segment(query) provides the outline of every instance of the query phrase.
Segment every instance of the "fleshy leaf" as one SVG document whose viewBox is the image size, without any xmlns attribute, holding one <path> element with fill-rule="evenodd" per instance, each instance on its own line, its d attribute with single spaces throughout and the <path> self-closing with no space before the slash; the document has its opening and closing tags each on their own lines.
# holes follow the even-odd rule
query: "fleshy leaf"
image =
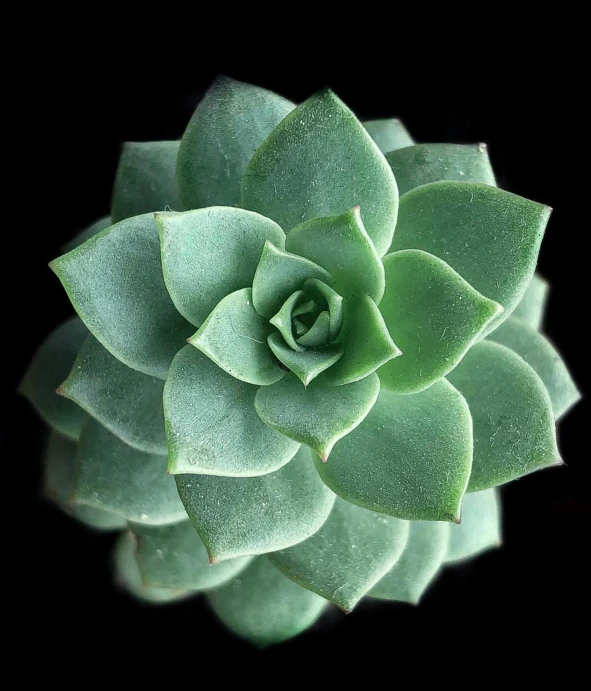
<svg viewBox="0 0 591 691">
<path fill-rule="evenodd" d="M 165 282 L 172 299 L 179 312 L 195 326 L 200 326 L 217 304 L 229 293 L 251 286 L 266 240 L 283 249 L 286 236 L 276 223 L 253 212 L 227 207 L 214 207 L 177 214 L 156 214 L 156 224 L 160 235 L 163 273 Z"/>
<path fill-rule="evenodd" d="M 561 463 L 557 447 L 554 420 L 550 398 L 540 378 L 524 360 L 504 346 L 490 341 L 484 341 L 475 345 L 447 378 L 462 393 L 469 405 L 474 427 L 474 460 L 468 491 L 477 491 L 490 488 L 510 481 L 539 469 Z"/>
<path fill-rule="evenodd" d="M 189 339 L 189 343 L 201 351 L 226 372 L 243 382 L 255 385 L 268 385 L 276 382 L 284 376 L 285 372 L 276 364 L 266 339 L 273 329 L 268 321 L 256 312 L 252 303 L 252 288 L 244 288 L 232 293 L 220 301 L 194 336 Z"/>
<path fill-rule="evenodd" d="M 111 214 L 113 223 L 146 213 L 161 211 L 182 211 L 183 207 L 178 193 L 176 175 L 176 165 L 180 141 L 161 141 L 159 142 L 128 142 L 124 144 L 115 178 L 112 202 Z"/>
<path fill-rule="evenodd" d="M 90 331 L 111 353 L 125 364 L 141 372 L 165 379 L 172 358 L 194 330 L 175 309 L 163 281 L 158 236 L 152 213 L 125 220 L 98 234 L 79 247 L 53 261 L 50 265 L 61 281 L 74 307 Z"/>
<path fill-rule="evenodd" d="M 293 638 L 314 624 L 328 604 L 324 599 L 288 579 L 269 563 L 267 558 L 261 557 L 254 560 L 248 568 L 229 583 L 208 594 L 208 600 L 215 613 L 231 631 L 261 648 Z"/>
<path fill-rule="evenodd" d="M 446 144 L 420 144 L 386 154 L 386 158 L 394 173 L 401 196 L 418 186 L 439 181 L 459 181 L 480 183 L 495 186 L 496 182 L 488 154 L 486 144 L 470 145 Z"/>
<path fill-rule="evenodd" d="M 420 250 L 403 250 L 384 257 L 386 277 L 386 291 L 379 308 L 391 336 L 402 351 L 402 356 L 384 365 L 378 372 L 383 386 L 398 393 L 415 393 L 423 390 L 452 370 L 491 321 L 503 309 L 500 305 L 478 293 L 463 278 L 441 259 Z"/>
<path fill-rule="evenodd" d="M 98 233 L 112 225 L 112 221 L 110 216 L 104 216 L 93 223 L 80 232 L 68 242 L 61 246 L 61 250 L 64 254 L 79 246 Z"/>
<path fill-rule="evenodd" d="M 257 150 L 246 169 L 242 182 L 242 205 L 274 219 L 286 232 L 306 220 L 345 213 L 356 205 L 360 205 L 365 227 L 381 257 L 389 248 L 396 223 L 398 195 L 395 179 L 387 162 L 361 123 L 333 92 L 325 90 L 311 97 L 288 115 Z"/>
<path fill-rule="evenodd" d="M 445 562 L 456 562 L 473 557 L 489 549 L 501 546 L 500 505 L 498 490 L 494 489 L 466 494 L 464 498 L 461 525 L 450 525 L 450 539 Z"/>
<path fill-rule="evenodd" d="M 190 591 L 166 588 L 158 588 L 144 585 L 136 558 L 136 540 L 131 532 L 123 532 L 117 542 L 114 555 L 115 578 L 117 582 L 136 598 L 153 604 L 166 603 L 187 598 L 194 594 Z"/>
<path fill-rule="evenodd" d="M 363 122 L 363 125 L 372 138 L 384 154 L 399 149 L 413 145 L 414 141 L 403 124 L 399 119 L 389 118 L 391 119 L 380 119 Z"/>
<path fill-rule="evenodd" d="M 430 521 L 412 521 L 410 525 L 410 529 L 407 543 L 401 556 L 391 570 L 374 586 L 369 595 L 378 599 L 400 601 L 418 605 L 420 599 L 438 572 L 447 553 L 450 533 L 451 524 L 442 522 Z"/>
<path fill-rule="evenodd" d="M 446 381 L 441 380 L 423 392 L 411 395 L 399 395 L 382 388 L 376 403 L 362 424 L 350 433 L 335 446 L 328 463 L 315 459 L 317 470 L 326 484 L 344 499 L 367 509 L 409 520 L 459 521 L 461 501 L 469 479 L 472 460 L 472 426 L 469 409 L 462 395 Z"/>
<path fill-rule="evenodd" d="M 54 432 L 50 432 L 44 457 L 44 495 L 53 501 L 67 514 L 89 527 L 99 530 L 117 530 L 126 526 L 126 520 L 119 515 L 91 507 L 72 503 L 75 489 L 77 466 L 76 454 L 77 448 L 75 443 Z"/>
<path fill-rule="evenodd" d="M 197 108 L 182 138 L 178 159 L 178 182 L 182 198 L 188 209 L 218 205 L 236 206 L 240 204 L 240 181 L 246 167 L 254 152 L 267 136 L 294 107 L 291 102 L 270 91 L 221 76 L 215 81 Z"/>
<path fill-rule="evenodd" d="M 309 350 L 304 352 L 294 351 L 287 345 L 279 333 L 275 332 L 268 337 L 268 344 L 278 360 L 297 376 L 302 382 L 306 386 L 325 370 L 329 368 L 343 356 L 343 350 L 340 345 L 330 345 L 318 351 Z"/>
<path fill-rule="evenodd" d="M 407 249 L 420 249 L 437 256 L 448 264 L 479 292 L 503 306 L 505 310 L 488 328 L 489 332 L 511 313 L 522 297 L 533 275 L 541 242 L 550 213 L 550 208 L 491 186 L 473 183 L 443 181 L 422 186 L 404 195 L 400 202 L 399 216 L 391 252 Z"/>
<path fill-rule="evenodd" d="M 294 312 L 297 308 L 298 302 L 304 294 L 302 290 L 294 292 L 284 303 L 276 315 L 270 319 L 270 323 L 276 327 L 286 343 L 293 349 L 301 352 L 304 350 L 303 346 L 299 345 L 294 338 L 293 329 L 297 325 L 293 322 L 294 316 Z M 300 306 L 299 314 L 303 314 L 302 310 L 312 309 L 313 301 L 309 301 L 304 305 Z"/>
<path fill-rule="evenodd" d="M 302 382 L 293 375 L 288 375 L 272 386 L 260 388 L 255 398 L 255 408 L 260 417 L 266 424 L 290 438 L 311 447 L 326 461 L 335 443 L 359 425 L 368 414 L 375 402 L 380 390 L 380 383 L 377 375 L 373 374 L 363 379 L 348 385 L 337 387 L 327 385 L 322 377 L 313 381 L 308 387 L 303 386 Z"/>
<path fill-rule="evenodd" d="M 338 216 L 313 219 L 293 228 L 288 234 L 286 240 L 286 250 L 307 258 L 328 271 L 332 277 L 332 284 L 338 293 L 347 298 L 363 294 L 369 295 L 377 304 L 381 300 L 385 286 L 384 270 L 378 254 L 364 227 L 359 207 Z"/>
<path fill-rule="evenodd" d="M 262 475 L 276 470 L 292 459 L 298 448 L 297 444 L 271 429 L 262 422 L 255 411 L 254 404 L 257 387 L 240 381 L 226 373 L 208 358 L 191 346 L 186 346 L 175 356 L 164 391 L 164 406 L 169 448 L 169 472 L 176 474 L 187 473 L 232 476 L 251 476 Z"/>
<path fill-rule="evenodd" d="M 235 576 L 247 566 L 251 558 L 244 557 L 213 565 L 209 564 L 207 552 L 190 521 L 184 521 L 173 525 L 157 527 L 149 526 L 133 526 L 132 529 L 137 539 L 137 561 L 142 577 L 142 582 L 148 586 L 187 590 L 202 591 L 217 587 Z"/>
<path fill-rule="evenodd" d="M 304 286 L 304 291 L 313 298 L 313 301 L 320 305 L 326 304 L 330 318 L 329 337 L 333 341 L 338 336 L 341 330 L 343 322 L 343 298 L 335 290 L 325 283 L 313 278 L 305 281 Z"/>
<path fill-rule="evenodd" d="M 368 376 L 389 361 L 403 354 L 392 339 L 381 314 L 375 302 L 366 294 L 358 298 L 346 300 L 344 304 L 344 315 L 343 326 L 338 341 L 344 349 L 343 357 L 327 371 L 327 380 L 333 385 L 340 385 L 352 383 Z"/>
<path fill-rule="evenodd" d="M 314 323 L 306 333 L 297 339 L 298 344 L 307 348 L 318 348 L 324 345 L 331 340 L 330 335 L 330 316 L 328 311 L 324 311 L 319 314 Z"/>
<path fill-rule="evenodd" d="M 57 395 L 56 390 L 70 372 L 78 352 L 88 333 L 83 324 L 77 317 L 73 317 L 59 326 L 48 336 L 35 353 L 19 387 L 19 392 L 27 398 L 44 421 L 56 430 L 70 439 L 75 440 L 79 438 L 82 425 L 87 417 L 83 410 L 73 402 Z"/>
<path fill-rule="evenodd" d="M 526 322 L 514 317 L 510 317 L 500 327 L 490 334 L 488 338 L 509 348 L 525 360 L 536 372 L 542 380 L 550 396 L 555 417 L 558 419 L 580 400 L 581 396 L 560 355 L 549 340 Z"/>
<path fill-rule="evenodd" d="M 534 274 L 523 296 L 512 314 L 512 316 L 526 321 L 529 325 L 538 330 L 541 328 L 547 299 L 549 291 L 549 286 L 547 282 L 537 274 Z"/>
<path fill-rule="evenodd" d="M 148 453 L 167 454 L 162 398 L 164 381 L 158 378 L 143 374 L 126 366 L 106 350 L 90 333 L 81 348 L 69 376 L 60 386 L 59 393 L 73 401 L 123 441 L 133 447 Z"/>
<path fill-rule="evenodd" d="M 316 473 L 308 449 L 302 446 L 292 461 L 277 471 L 263 476 L 246 478 L 227 478 L 208 475 L 177 475 L 176 479 L 179 492 L 191 520 L 207 549 L 211 563 L 233 558 L 270 552 L 285 548 L 304 540 L 317 531 L 327 518 L 334 501 L 334 495 L 323 483 Z"/>
<path fill-rule="evenodd" d="M 120 440 L 92 418 L 84 424 L 79 444 L 77 478 L 74 496 L 75 502 L 112 512 L 132 522 L 153 525 L 161 525 L 177 522 L 187 517 L 177 492 L 173 478 L 166 473 L 166 458 L 160 455 L 147 454 L 132 448 Z"/>
<path fill-rule="evenodd" d="M 330 275 L 321 267 L 302 257 L 283 251 L 267 241 L 264 247 L 254 278 L 252 287 L 254 307 L 260 315 L 270 318 L 276 314 L 291 294 L 302 288 L 303 284 L 307 279 L 314 278 L 324 281 L 330 282 Z"/>
<path fill-rule="evenodd" d="M 268 557 L 271 563 L 293 581 L 331 601 L 349 613 L 361 599 L 372 587 L 396 562 L 402 553 L 408 537 L 409 523 L 364 509 L 337 498 L 330 515 L 318 532 L 307 540 L 286 550 L 277 551 Z"/>
</svg>

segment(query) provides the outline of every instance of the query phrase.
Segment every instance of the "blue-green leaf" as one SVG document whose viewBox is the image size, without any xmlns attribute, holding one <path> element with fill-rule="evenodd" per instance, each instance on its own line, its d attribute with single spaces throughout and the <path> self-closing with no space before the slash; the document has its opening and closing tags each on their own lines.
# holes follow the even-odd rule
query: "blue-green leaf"
<svg viewBox="0 0 591 691">
<path fill-rule="evenodd" d="M 441 380 L 423 392 L 411 395 L 399 395 L 382 388 L 376 403 L 364 421 L 336 445 L 327 464 L 315 459 L 318 472 L 329 487 L 347 501 L 371 510 L 409 520 L 459 520 L 461 501 L 469 479 L 472 461 L 472 423 L 468 407 L 462 395 L 445 380 Z"/>
<path fill-rule="evenodd" d="M 111 213 L 113 223 L 138 215 L 160 211 L 183 211 L 177 188 L 176 167 L 180 141 L 161 141 L 159 142 L 126 142 L 123 148 L 114 184 Z"/>
<path fill-rule="evenodd" d="M 439 571 L 448 550 L 450 531 L 452 524 L 448 523 L 431 521 L 412 521 L 410 525 L 410 529 L 407 543 L 401 556 L 393 567 L 374 587 L 370 592 L 370 596 L 380 599 L 407 602 L 413 604 L 418 604 L 420 599 Z"/>
<path fill-rule="evenodd" d="M 488 338 L 509 348 L 523 358 L 536 372 L 542 380 L 550 396 L 555 417 L 558 419 L 580 400 L 581 396 L 565 364 L 560 355 L 549 340 L 526 322 L 512 316 L 497 329 L 490 334 Z"/>
<path fill-rule="evenodd" d="M 255 407 L 259 416 L 266 424 L 290 438 L 307 445 L 316 451 L 325 462 L 336 442 L 349 433 L 363 421 L 376 401 L 380 388 L 380 383 L 377 375 L 373 374 L 357 382 L 339 387 L 330 386 L 321 378 L 314 380 L 307 388 L 294 375 L 288 375 L 272 386 L 260 388 L 255 398 Z"/>
<path fill-rule="evenodd" d="M 234 292 L 221 300 L 194 336 L 189 339 L 189 343 L 199 349 L 221 368 L 239 380 L 255 385 L 269 385 L 281 379 L 285 373 L 275 362 L 272 352 L 267 343 L 267 338 L 273 329 L 268 320 L 262 317 L 256 312 L 252 303 L 252 291 L 249 287 Z"/>
<path fill-rule="evenodd" d="M 292 459 L 299 445 L 265 425 L 257 415 L 254 404 L 257 387 L 240 381 L 226 373 L 208 358 L 191 346 L 185 346 L 173 360 L 164 391 L 164 407 L 169 449 L 169 472 L 176 474 L 189 473 L 243 477 L 262 475 L 276 470 Z"/>
<path fill-rule="evenodd" d="M 270 562 L 293 581 L 333 602 L 346 611 L 351 611 L 372 587 L 398 560 L 407 542 L 409 523 L 369 511 L 337 498 L 330 515 L 318 532 L 306 540 L 288 549 L 275 552 L 269 556 Z"/>
<path fill-rule="evenodd" d="M 195 329 L 176 311 L 164 284 L 158 236 L 152 213 L 125 220 L 98 234 L 77 248 L 53 261 L 50 265 L 61 281 L 74 307 L 90 331 L 111 353 L 125 364 L 141 372 L 164 379 L 173 357 Z"/>
<path fill-rule="evenodd" d="M 390 335 L 402 352 L 401 356 L 385 364 L 379 371 L 380 379 L 384 387 L 399 393 L 415 393 L 423 390 L 453 369 L 487 326 L 503 310 L 500 305 L 480 294 L 446 263 L 435 256 L 419 250 L 404 250 L 387 255 L 384 259 L 386 275 L 386 292 L 379 307 Z"/>
<path fill-rule="evenodd" d="M 73 401 L 123 441 L 133 447 L 148 453 L 167 454 L 162 397 L 164 384 L 162 379 L 143 374 L 126 366 L 108 352 L 93 336 L 88 334 L 68 377 L 60 387 L 59 393 Z"/>
<path fill-rule="evenodd" d="M 378 254 L 363 224 L 359 206 L 345 213 L 328 218 L 313 219 L 293 228 L 286 237 L 286 249 L 290 252 L 307 258 L 328 271 L 332 278 L 332 285 L 342 297 L 352 297 L 367 293 L 377 304 L 381 300 L 385 285 L 384 270 Z"/>
<path fill-rule="evenodd" d="M 47 424 L 70 439 L 76 440 L 80 435 L 81 427 L 87 416 L 77 404 L 58 395 L 55 390 L 60 386 L 71 370 L 78 352 L 88 333 L 82 322 L 74 316 L 59 326 L 48 336 L 35 353 L 19 387 L 20 393 L 24 395 Z"/>
<path fill-rule="evenodd" d="M 474 427 L 474 461 L 468 490 L 475 491 L 486 489 L 505 483 L 539 469 L 561 463 L 556 443 L 555 426 L 550 397 L 541 379 L 525 361 L 506 347 L 490 341 L 482 341 L 473 347 L 454 371 L 448 375 L 449 381 L 462 393 L 469 405 Z"/>
<path fill-rule="evenodd" d="M 191 520 L 208 551 L 211 563 L 242 556 L 261 554 L 289 547 L 308 538 L 317 531 L 327 518 L 334 501 L 334 495 L 324 484 L 316 474 L 309 450 L 302 446 L 292 461 L 274 473 L 256 477 L 227 478 L 208 475 L 176 475 L 179 492 Z"/>
<path fill-rule="evenodd" d="M 387 119 L 380 119 L 363 122 L 363 125 L 380 149 L 384 154 L 402 148 L 412 146 L 414 142 L 401 120 L 393 118 Z"/>
<path fill-rule="evenodd" d="M 496 188 L 484 184 L 444 181 L 421 186 L 404 195 L 400 202 L 399 218 L 391 251 L 407 249 L 419 249 L 430 253 L 445 261 L 481 294 L 501 304 L 505 309 L 488 328 L 489 332 L 512 312 L 522 297 L 533 275 L 541 242 L 550 213 L 550 208 Z"/>
<path fill-rule="evenodd" d="M 172 477 L 166 473 L 166 458 L 160 455 L 147 454 L 132 448 L 120 440 L 93 419 L 89 419 L 83 427 L 78 450 L 78 465 L 74 498 L 76 502 L 114 513 L 130 522 L 152 525 L 161 525 L 177 522 L 187 517 Z"/>
<path fill-rule="evenodd" d="M 156 223 L 160 236 L 164 280 L 173 302 L 181 314 L 196 326 L 200 326 L 217 304 L 229 293 L 251 286 L 266 240 L 282 250 L 286 236 L 276 223 L 253 212 L 227 207 L 213 207 L 179 214 L 156 214 Z"/>
<path fill-rule="evenodd" d="M 314 624 L 328 604 L 324 599 L 288 579 L 269 563 L 267 558 L 259 557 L 244 572 L 227 584 L 209 594 L 207 599 L 216 614 L 231 631 L 262 648 L 272 644 L 281 642 L 298 635 Z"/>
<path fill-rule="evenodd" d="M 498 490 L 494 489 L 465 494 L 462 510 L 462 524 L 450 526 L 450 539 L 445 562 L 458 562 L 475 556 L 487 550 L 501 545 L 500 500 Z"/>
<path fill-rule="evenodd" d="M 197 108 L 182 138 L 178 159 L 178 180 L 181 196 L 188 209 L 218 205 L 236 206 L 240 204 L 240 182 L 245 169 L 254 152 L 267 136 L 294 107 L 291 102 L 267 90 L 221 76 L 213 84 Z"/>
<path fill-rule="evenodd" d="M 285 342 L 279 333 L 275 332 L 268 337 L 268 344 L 277 358 L 285 367 L 296 375 L 301 381 L 306 386 L 341 358 L 343 354 L 343 348 L 339 345 L 331 345 L 319 350 L 309 350 L 302 352 L 292 350 Z"/>
<path fill-rule="evenodd" d="M 549 290 L 549 286 L 547 282 L 537 274 L 534 274 L 523 296 L 513 312 L 512 316 L 526 321 L 529 325 L 538 330 L 541 328 Z"/>
<path fill-rule="evenodd" d="M 434 182 L 448 180 L 481 183 L 494 186 L 496 182 L 488 154 L 486 144 L 470 145 L 446 144 L 420 144 L 388 153 L 386 158 L 391 167 L 396 179 L 401 196 L 419 186 Z"/>
<path fill-rule="evenodd" d="M 342 214 L 359 204 L 365 227 L 381 257 L 389 249 L 396 223 L 398 195 L 395 179 L 387 162 L 361 123 L 333 92 L 326 90 L 313 96 L 291 112 L 260 146 L 247 167 L 242 182 L 242 205 L 274 219 L 286 232 L 304 221 L 320 217 Z"/>
</svg>

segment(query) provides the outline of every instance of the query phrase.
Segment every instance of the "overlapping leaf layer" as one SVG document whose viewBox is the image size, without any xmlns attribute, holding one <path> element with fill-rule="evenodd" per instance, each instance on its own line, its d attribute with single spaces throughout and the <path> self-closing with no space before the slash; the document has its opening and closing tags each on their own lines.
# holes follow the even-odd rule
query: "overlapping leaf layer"
<svg viewBox="0 0 591 691">
<path fill-rule="evenodd" d="M 116 552 L 117 577 L 134 596 L 160 604 L 205 591 L 213 609 L 230 630 L 260 646 L 288 639 L 312 625 L 331 602 L 349 612 L 365 596 L 416 604 L 442 567 L 501 544 L 498 485 L 560 462 L 554 424 L 580 397 L 557 351 L 539 331 L 548 286 L 533 273 L 550 209 L 497 188 L 485 145 L 415 144 L 398 120 L 359 121 L 331 90 L 317 94 L 298 106 L 266 90 L 219 78 L 199 106 L 180 142 L 131 143 L 124 148 L 116 178 L 111 214 L 75 238 L 51 264 L 78 314 L 51 333 L 35 356 L 20 388 L 51 428 L 45 461 L 45 493 L 68 513 L 96 529 L 123 530 Z"/>
</svg>

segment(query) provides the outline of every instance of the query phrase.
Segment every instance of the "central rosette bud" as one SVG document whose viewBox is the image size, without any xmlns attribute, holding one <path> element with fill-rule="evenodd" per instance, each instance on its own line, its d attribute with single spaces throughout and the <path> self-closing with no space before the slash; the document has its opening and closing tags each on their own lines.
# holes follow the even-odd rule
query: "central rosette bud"
<svg viewBox="0 0 591 691">
<path fill-rule="evenodd" d="M 307 385 L 310 373 L 318 373 L 338 360 L 343 355 L 343 349 L 337 342 L 343 326 L 343 298 L 326 283 L 318 279 L 311 278 L 304 281 L 301 289 L 294 292 L 287 298 L 280 309 L 269 321 L 279 330 L 271 334 L 267 340 L 280 364 L 292 371 Z"/>
</svg>

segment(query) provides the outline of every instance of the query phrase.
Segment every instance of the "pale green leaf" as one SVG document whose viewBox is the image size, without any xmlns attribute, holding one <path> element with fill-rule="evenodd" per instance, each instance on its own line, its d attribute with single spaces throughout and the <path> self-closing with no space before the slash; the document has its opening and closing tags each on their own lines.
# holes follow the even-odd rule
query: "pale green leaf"
<svg viewBox="0 0 591 691">
<path fill-rule="evenodd" d="M 189 209 L 217 205 L 235 206 L 240 204 L 240 181 L 246 167 L 254 152 L 267 136 L 294 107 L 291 102 L 267 90 L 221 76 L 213 84 L 197 108 L 182 138 L 178 161 L 178 182 L 182 198 Z"/>
<path fill-rule="evenodd" d="M 327 381 L 334 385 L 342 385 L 357 381 L 367 376 L 392 359 L 399 357 L 402 353 L 392 339 L 382 316 L 375 302 L 367 294 L 357 298 L 344 300 L 344 313 L 343 326 L 338 341 L 344 351 L 343 357 L 327 371 Z"/>
<path fill-rule="evenodd" d="M 160 141 L 158 142 L 128 142 L 124 144 L 114 184 L 111 213 L 113 224 L 137 215 L 160 211 L 182 211 L 183 207 L 178 193 L 176 175 L 176 165 L 180 141 Z"/>
<path fill-rule="evenodd" d="M 347 298 L 367 293 L 377 304 L 381 300 L 385 286 L 384 270 L 378 254 L 364 227 L 359 206 L 345 213 L 328 218 L 321 218 L 310 220 L 290 230 L 286 239 L 286 249 L 290 252 L 307 258 L 328 271 L 332 278 L 332 284 L 338 293 Z"/>
<path fill-rule="evenodd" d="M 59 506 L 65 513 L 88 526 L 98 530 L 117 530 L 126 526 L 126 520 L 119 515 L 91 507 L 73 503 L 75 489 L 77 469 L 77 462 L 76 457 L 77 447 L 75 443 L 54 432 L 50 432 L 44 456 L 44 477 L 43 486 L 45 495 Z"/>
<path fill-rule="evenodd" d="M 437 257 L 419 250 L 403 250 L 384 257 L 386 276 L 386 291 L 379 308 L 391 336 L 402 351 L 402 356 L 384 365 L 378 372 L 383 386 L 399 393 L 415 393 L 423 390 L 453 369 L 487 326 L 503 310 L 500 305 L 480 294 L 446 263 Z"/>
<path fill-rule="evenodd" d="M 77 476 L 74 497 L 75 502 L 114 513 L 132 522 L 151 525 L 161 525 L 177 522 L 187 517 L 176 488 L 174 478 L 166 473 L 166 458 L 160 455 L 148 454 L 132 448 L 120 440 L 93 419 L 89 419 L 84 425 L 79 443 Z"/>
<path fill-rule="evenodd" d="M 556 443 L 555 426 L 550 397 L 541 379 L 523 359 L 504 346 L 490 341 L 483 341 L 473 347 L 458 366 L 447 378 L 463 394 L 470 408 L 474 429 L 474 456 L 472 472 L 468 489 L 472 491 L 487 489 L 510 481 L 539 469 L 561 463 Z"/>
<path fill-rule="evenodd" d="M 233 476 L 257 476 L 275 471 L 289 461 L 297 451 L 299 445 L 266 426 L 257 415 L 254 404 L 257 387 L 240 381 L 226 373 L 208 358 L 191 346 L 186 346 L 174 358 L 164 390 L 164 406 L 169 448 L 169 472 L 177 474 L 186 473 Z"/>
<path fill-rule="evenodd" d="M 113 224 L 112 220 L 110 216 L 104 216 L 87 227 L 66 243 L 62 245 L 60 249 L 64 253 L 68 252 L 82 244 L 92 237 Z"/>
<path fill-rule="evenodd" d="M 387 162 L 363 126 L 339 98 L 329 90 L 324 90 L 310 98 L 290 113 L 257 150 L 246 169 L 242 182 L 242 205 L 274 219 L 286 231 L 310 219 L 341 214 L 359 204 L 365 227 L 381 257 L 389 249 L 396 223 L 398 195 L 395 179 Z"/>
<path fill-rule="evenodd" d="M 382 388 L 376 403 L 363 423 L 336 445 L 327 464 L 315 459 L 317 470 L 326 484 L 344 499 L 367 509 L 409 520 L 459 520 L 461 501 L 469 479 L 472 460 L 472 427 L 469 409 L 462 395 L 446 381 L 441 380 L 423 392 L 411 395 L 399 395 Z"/>
<path fill-rule="evenodd" d="M 253 212 L 227 207 L 213 207 L 177 214 L 156 214 L 156 223 L 160 236 L 164 279 L 172 300 L 180 313 L 196 326 L 200 326 L 217 304 L 229 293 L 251 286 L 266 240 L 283 249 L 286 236 L 276 223 Z"/>
<path fill-rule="evenodd" d="M 141 372 L 165 379 L 171 359 L 195 329 L 176 311 L 164 284 L 158 236 L 152 213 L 125 220 L 98 234 L 79 247 L 53 261 L 50 265 L 61 281 L 74 307 L 90 331 L 111 353 L 125 364 Z"/>
<path fill-rule="evenodd" d="M 402 148 L 411 146 L 415 143 L 403 124 L 399 119 L 390 118 L 388 119 L 380 119 L 367 121 L 362 124 L 384 154 Z"/>
<path fill-rule="evenodd" d="M 503 306 L 505 310 L 488 328 L 488 332 L 510 314 L 522 297 L 533 275 L 541 242 L 550 213 L 550 208 L 496 188 L 484 184 L 443 181 L 422 186 L 404 195 L 400 202 L 399 216 L 391 252 L 407 249 L 420 249 L 437 256 L 448 264 L 479 292 Z"/>
<path fill-rule="evenodd" d="M 285 575 L 300 585 L 333 602 L 347 612 L 351 611 L 379 579 L 391 569 L 402 553 L 408 537 L 409 523 L 364 509 L 337 498 L 330 515 L 318 532 L 307 540 L 286 550 L 282 550 L 269 555 L 269 560 Z"/>
<path fill-rule="evenodd" d="M 363 421 L 375 403 L 380 390 L 380 383 L 377 375 L 373 374 L 357 382 L 337 387 L 327 385 L 321 376 L 306 387 L 294 375 L 288 375 L 272 386 L 260 388 L 255 398 L 255 407 L 261 419 L 269 426 L 287 436 L 314 449 L 325 462 L 328 458 L 330 453 L 337 441 L 349 433 Z"/>
<path fill-rule="evenodd" d="M 401 556 L 391 570 L 374 586 L 369 595 L 378 599 L 400 601 L 418 605 L 420 599 L 438 573 L 447 553 L 450 533 L 452 524 L 443 522 L 429 521 L 412 521 L 410 525 L 410 529 L 407 543 Z"/>
<path fill-rule="evenodd" d="M 268 320 L 262 317 L 256 312 L 252 303 L 252 288 L 244 288 L 230 294 L 220 301 L 194 336 L 189 339 L 189 343 L 199 349 L 227 373 L 244 382 L 255 385 L 268 385 L 276 382 L 284 376 L 285 372 L 276 364 L 266 339 L 273 329 Z"/>
<path fill-rule="evenodd" d="M 323 311 L 317 316 L 316 320 L 305 334 L 297 338 L 297 343 L 306 348 L 319 348 L 331 342 L 330 331 L 330 315 L 328 311 Z"/>
<path fill-rule="evenodd" d="M 288 346 L 294 350 L 302 352 L 305 348 L 298 344 L 294 337 L 294 327 L 297 331 L 297 324 L 294 320 L 295 312 L 309 314 L 308 310 L 312 311 L 315 305 L 314 301 L 308 301 L 303 305 L 299 305 L 299 302 L 305 294 L 301 289 L 291 294 L 284 303 L 279 311 L 270 319 L 269 323 L 276 327 Z M 309 329 L 306 326 L 304 333 Z M 303 327 L 303 324 L 299 322 Z"/>
<path fill-rule="evenodd" d="M 208 600 L 215 613 L 232 632 L 262 648 L 293 638 L 314 624 L 328 604 L 323 598 L 303 588 L 284 576 L 270 564 L 267 558 L 259 557 L 247 569 L 229 583 L 207 595 Z"/>
<path fill-rule="evenodd" d="M 31 362 L 19 386 L 19 392 L 27 398 L 44 421 L 54 429 L 70 439 L 78 439 L 82 425 L 87 416 L 78 405 L 58 395 L 56 390 L 68 375 L 74 363 L 77 354 L 88 333 L 82 322 L 74 316 L 59 326 L 48 336 L 35 353 Z"/>
<path fill-rule="evenodd" d="M 459 181 L 480 183 L 495 186 L 496 182 L 490 161 L 486 144 L 470 145 L 446 144 L 420 144 L 388 153 L 386 158 L 394 173 L 401 196 L 418 186 L 439 181 Z"/>
<path fill-rule="evenodd" d="M 494 489 L 465 494 L 462 510 L 462 520 L 460 525 L 450 525 L 450 539 L 445 562 L 458 562 L 475 556 L 489 549 L 501 546 L 500 501 L 498 490 Z"/>
<path fill-rule="evenodd" d="M 173 525 L 163 526 L 131 526 L 137 541 L 137 561 L 141 574 L 143 583 L 148 586 L 187 590 L 204 591 L 219 586 L 235 576 L 247 566 L 251 558 L 244 557 L 212 565 L 209 564 L 207 552 L 190 521 L 184 521 Z"/>
<path fill-rule="evenodd" d="M 90 333 L 79 352 L 70 374 L 60 387 L 59 392 L 76 403 L 123 441 L 133 447 L 148 453 L 167 454 L 162 398 L 164 385 L 163 380 L 139 372 L 125 365 L 107 351 Z"/>
<path fill-rule="evenodd" d="M 283 251 L 267 241 L 265 245 L 257 267 L 252 286 L 254 307 L 260 315 L 270 318 L 277 313 L 291 294 L 302 288 L 306 279 L 315 278 L 323 281 L 330 282 L 330 275 L 321 267 L 306 259 Z"/>
<path fill-rule="evenodd" d="M 114 554 L 114 570 L 117 583 L 135 597 L 153 604 L 164 604 L 189 597 L 194 594 L 190 591 L 166 588 L 158 588 L 144 585 L 136 558 L 137 545 L 133 534 L 129 532 L 123 532 L 117 542 Z"/>
<path fill-rule="evenodd" d="M 286 343 L 278 332 L 271 334 L 268 338 L 268 344 L 277 358 L 286 368 L 294 373 L 302 382 L 306 386 L 324 371 L 329 368 L 343 356 L 343 348 L 339 345 L 330 345 L 318 351 L 310 350 L 303 352 L 293 351 Z"/>
<path fill-rule="evenodd" d="M 330 340 L 334 340 L 339 334 L 341 330 L 343 322 L 343 298 L 332 288 L 324 282 L 314 278 L 304 281 L 304 292 L 313 299 L 313 303 L 317 304 L 321 308 L 325 306 L 327 309 L 330 317 L 329 326 L 329 336 Z M 301 319 L 306 319 L 303 315 Z"/>
<path fill-rule="evenodd" d="M 512 316 L 497 329 L 490 334 L 488 338 L 509 348 L 520 356 L 534 369 L 541 379 L 550 396 L 555 417 L 558 419 L 580 400 L 581 396 L 565 364 L 560 355 L 549 340 L 526 322 Z"/>
<path fill-rule="evenodd" d="M 208 475 L 177 475 L 176 479 L 180 495 L 191 520 L 208 551 L 211 563 L 237 557 L 267 553 L 288 547 L 304 540 L 317 531 L 327 518 L 334 501 L 334 495 L 324 484 L 315 471 L 310 451 L 301 446 L 294 459 L 279 470 L 263 476 L 246 478 L 227 478 Z"/>
<path fill-rule="evenodd" d="M 523 296 L 513 312 L 512 316 L 526 321 L 529 325 L 538 330 L 541 328 L 549 290 L 549 285 L 543 278 L 536 274 L 534 274 Z"/>
</svg>

